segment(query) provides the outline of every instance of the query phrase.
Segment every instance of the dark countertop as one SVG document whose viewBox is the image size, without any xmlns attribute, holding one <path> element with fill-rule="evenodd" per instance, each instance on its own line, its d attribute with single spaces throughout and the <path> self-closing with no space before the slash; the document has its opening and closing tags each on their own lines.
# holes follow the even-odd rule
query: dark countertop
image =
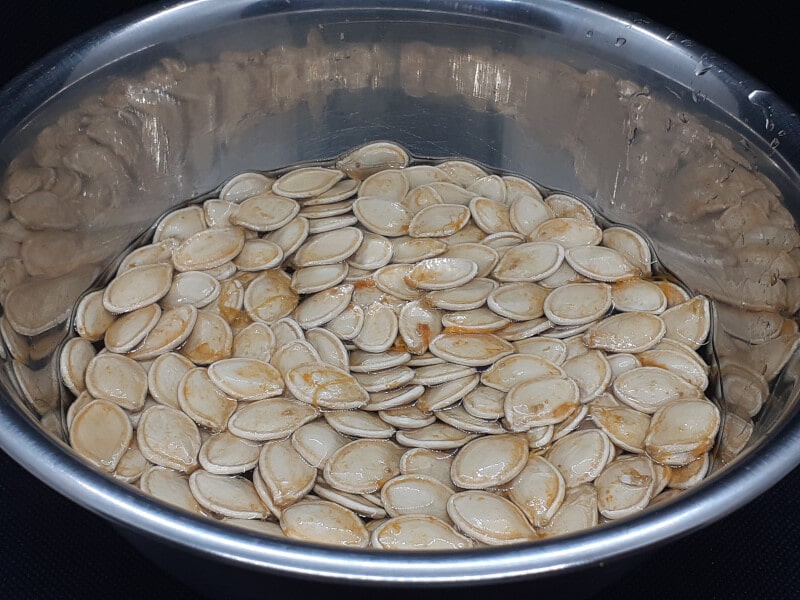
<svg viewBox="0 0 800 600">
<path fill-rule="evenodd" d="M 121 600 L 146 597 L 178 600 L 198 597 L 191 590 L 137 552 L 104 521 L 47 488 L 0 451 L 0 586 L 0 598 L 69 599 L 111 597 Z M 635 597 L 653 600 L 672 598 L 694 599 L 729 598 L 800 598 L 800 571 L 796 567 L 800 553 L 800 522 L 794 513 L 800 488 L 800 468 L 752 503 L 710 526 L 663 547 L 645 558 L 635 570 L 596 596 L 598 600 Z M 766 0 L 743 7 L 730 1 L 720 5 L 706 0 L 639 1 L 617 0 L 608 4 L 635 10 L 698 41 L 757 76 L 792 105 L 800 107 L 800 81 L 796 73 L 796 27 L 779 1 Z M 147 3 L 140 0 L 99 1 L 95 0 L 29 0 L 7 3 L 0 10 L 0 27 L 4 51 L 0 66 L 0 85 L 50 50 L 87 29 Z M 490 593 L 536 594 L 536 584 L 518 583 L 468 590 L 429 590 L 410 593 L 439 598 Z M 264 596 L 274 596 L 284 591 L 317 593 L 323 590 L 319 584 L 303 584 L 277 577 Z M 383 589 L 380 597 L 392 598 L 408 591 Z M 375 591 L 353 587 L 347 595 L 373 595 Z"/>
</svg>

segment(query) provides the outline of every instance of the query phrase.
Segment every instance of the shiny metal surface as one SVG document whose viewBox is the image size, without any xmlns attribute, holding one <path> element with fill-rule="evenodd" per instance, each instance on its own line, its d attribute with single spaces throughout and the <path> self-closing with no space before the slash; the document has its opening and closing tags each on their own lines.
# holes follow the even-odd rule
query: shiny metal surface
<svg viewBox="0 0 800 600">
<path fill-rule="evenodd" d="M 773 94 L 700 47 L 669 39 L 668 31 L 593 7 L 570 2 L 367 2 L 216 2 L 208 0 L 180 4 L 93 32 L 51 56 L 0 92 L 0 170 L 11 172 L 36 163 L 71 170 L 83 181 L 81 191 L 63 199 L 81 216 L 73 231 L 32 232 L 52 244 L 45 261 L 25 263 L 32 277 L 13 286 L 36 285 L 36 295 L 16 292 L 2 301 L 7 317 L 23 313 L 29 351 L 24 360 L 3 347 L 0 446 L 27 469 L 69 498 L 125 527 L 243 568 L 346 581 L 412 583 L 460 583 L 539 576 L 592 565 L 660 543 L 716 520 L 757 496 L 800 462 L 800 418 L 797 414 L 797 358 L 793 358 L 776 383 L 746 451 L 699 488 L 641 516 L 572 536 L 509 549 L 489 549 L 459 554 L 405 555 L 350 551 L 268 540 L 177 512 L 93 470 L 72 455 L 62 441 L 63 399 L 55 383 L 53 351 L 66 330 L 65 318 L 78 295 L 166 208 L 214 188 L 229 175 L 248 169 L 273 169 L 301 161 L 331 158 L 364 141 L 392 138 L 420 157 L 467 156 L 496 168 L 523 173 L 551 188 L 577 191 L 607 218 L 646 230 L 662 263 L 694 289 L 718 300 L 751 309 L 790 312 L 791 298 L 757 282 L 728 258 L 732 250 L 710 227 L 712 215 L 691 192 L 709 189 L 708 198 L 744 193 L 755 182 L 797 215 L 798 119 Z M 24 311 L 25 306 L 44 297 L 59 300 L 47 310 Z"/>
</svg>

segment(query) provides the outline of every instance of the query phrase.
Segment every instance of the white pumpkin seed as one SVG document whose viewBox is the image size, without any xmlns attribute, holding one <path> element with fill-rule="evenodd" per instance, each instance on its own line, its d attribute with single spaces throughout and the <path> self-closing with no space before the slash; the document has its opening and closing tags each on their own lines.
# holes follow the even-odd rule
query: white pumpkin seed
<svg viewBox="0 0 800 600">
<path fill-rule="evenodd" d="M 534 283 L 528 282 L 520 282 L 502 285 L 490 293 L 487 299 L 487 307 L 501 316 L 520 321 L 524 321 L 540 318 L 544 313 L 543 306 L 549 291 Z"/>
<path fill-rule="evenodd" d="M 614 282 L 640 276 L 642 272 L 630 263 L 623 255 L 615 250 L 601 246 L 577 246 L 569 248 L 565 251 L 565 260 L 577 273 L 594 280 L 608 282 Z"/>
<path fill-rule="evenodd" d="M 373 547 L 386 550 L 411 551 L 428 551 L 457 550 L 474 547 L 474 543 L 468 538 L 462 535 L 445 521 L 432 515 L 405 514 L 386 520 L 373 530 L 371 536 L 371 543 Z"/>
<path fill-rule="evenodd" d="M 357 382 L 369 393 L 374 393 L 396 389 L 404 386 L 412 381 L 414 377 L 414 371 L 407 367 L 401 366 L 374 372 L 366 373 L 356 373 L 354 376 Z"/>
<path fill-rule="evenodd" d="M 556 217 L 540 224 L 528 236 L 531 241 L 545 241 L 556 242 L 566 249 L 578 246 L 596 246 L 602 241 L 603 231 L 593 223 L 578 219 L 565 217 L 561 218 Z"/>
<path fill-rule="evenodd" d="M 285 257 L 290 256 L 305 242 L 308 237 L 310 228 L 309 222 L 305 217 L 297 216 L 285 225 L 266 234 L 263 239 L 274 243 L 281 247 Z"/>
<path fill-rule="evenodd" d="M 442 317 L 442 323 L 446 329 L 445 333 L 491 333 L 503 329 L 510 323 L 509 319 L 502 317 L 485 307 L 463 311 L 443 313 Z"/>
<path fill-rule="evenodd" d="M 549 208 L 553 211 L 554 217 L 560 218 L 567 217 L 594 223 L 595 219 L 593 214 L 589 207 L 579 200 L 566 194 L 555 193 L 547 196 L 544 201 Z"/>
<path fill-rule="evenodd" d="M 398 319 L 393 310 L 381 302 L 374 302 L 368 306 L 364 312 L 364 323 L 358 335 L 352 341 L 361 351 L 379 353 L 387 351 L 393 345 L 399 331 Z"/>
<path fill-rule="evenodd" d="M 194 368 L 187 372 L 181 380 L 178 387 L 178 402 L 180 409 L 199 425 L 215 432 L 223 431 L 227 426 L 229 419 L 237 407 L 236 399 L 230 397 L 215 385 L 205 368 Z"/>
<path fill-rule="evenodd" d="M 408 153 L 399 145 L 388 142 L 374 142 L 363 146 L 347 154 L 336 162 L 336 166 L 349 176 L 357 180 L 362 179 L 377 171 L 392 168 L 401 168 L 408 165 L 409 159 Z"/>
<path fill-rule="evenodd" d="M 80 409 L 75 415 L 70 428 L 69 437 L 70 444 L 78 455 L 89 461 L 93 465 L 109 472 L 113 472 L 129 446 L 133 435 L 131 423 L 123 410 L 115 403 L 103 400 L 92 400 Z"/>
<path fill-rule="evenodd" d="M 653 494 L 655 481 L 655 476 L 652 463 L 646 456 L 624 456 L 612 462 L 597 479 L 595 486 L 598 491 L 598 510 L 606 519 L 617 519 L 632 515 L 642 511 L 648 504 Z"/>
<path fill-rule="evenodd" d="M 166 352 L 155 359 L 147 374 L 149 394 L 159 403 L 179 409 L 178 390 L 181 381 L 188 371 L 194 368 L 194 364 L 183 356 L 173 352 Z"/>
<path fill-rule="evenodd" d="M 308 202 L 302 202 L 302 207 L 298 215 L 306 218 L 310 220 L 316 220 L 345 215 L 351 212 L 352 206 L 352 201 L 347 200 L 338 202 L 328 202 L 321 204 L 308 204 Z M 310 222 L 310 227 L 313 227 L 313 223 Z"/>
<path fill-rule="evenodd" d="M 440 255 L 448 250 L 448 245 L 444 242 L 435 238 L 415 238 L 404 236 L 402 237 L 397 237 L 391 240 L 392 248 L 392 256 L 391 260 L 393 263 L 412 264 L 422 260 Z"/>
<path fill-rule="evenodd" d="M 302 199 L 314 197 L 330 189 L 346 175 L 341 170 L 318 167 L 307 167 L 293 170 L 280 177 L 272 184 L 272 192 L 288 198 Z"/>
<path fill-rule="evenodd" d="M 271 325 L 292 313 L 299 301 L 298 294 L 291 288 L 291 278 L 283 271 L 279 269 L 273 269 L 263 273 L 250 283 L 244 293 L 243 306 L 248 315 L 251 319 Z"/>
<path fill-rule="evenodd" d="M 447 424 L 467 432 L 474 433 L 495 435 L 502 434 L 506 432 L 503 426 L 499 422 L 482 419 L 477 418 L 466 411 L 462 405 L 455 405 L 436 412 L 437 418 Z"/>
<path fill-rule="evenodd" d="M 658 346 L 637 355 L 641 366 L 650 366 L 664 368 L 684 379 L 689 383 L 700 390 L 705 390 L 709 384 L 709 379 L 706 371 L 708 367 L 702 361 L 698 355 L 690 349 L 680 350 L 660 343 Z M 736 384 L 729 392 L 735 394 L 740 390 L 749 395 L 753 390 L 746 385 L 742 388 Z"/>
<path fill-rule="evenodd" d="M 476 369 L 472 367 L 444 362 L 438 364 L 420 367 L 415 369 L 413 383 L 425 386 L 433 386 L 470 376 L 476 373 Z"/>
<path fill-rule="evenodd" d="M 666 333 L 666 325 L 658 316 L 641 312 L 626 312 L 611 316 L 591 326 L 584 335 L 583 339 L 586 346 L 611 352 L 622 352 L 635 353 L 647 350 L 655 346 Z"/>
<path fill-rule="evenodd" d="M 557 339 L 542 337 L 533 337 L 516 341 L 512 344 L 515 348 L 516 352 L 520 354 L 530 354 L 538 356 L 547 360 L 554 364 L 559 366 L 563 364 L 567 357 L 567 347 L 564 341 Z"/>
<path fill-rule="evenodd" d="M 368 196 L 383 198 L 398 202 L 404 198 L 409 190 L 409 183 L 404 171 L 399 169 L 385 169 L 372 174 L 363 181 L 359 189 L 359 196 L 363 197 Z"/>
<path fill-rule="evenodd" d="M 710 305 L 708 299 L 702 296 L 696 296 L 689 300 L 666 310 L 661 316 L 666 326 L 666 332 L 665 337 L 685 344 L 695 350 L 706 342 L 710 328 Z"/>
<path fill-rule="evenodd" d="M 198 456 L 201 445 L 201 438 L 195 422 L 182 412 L 173 408 L 162 405 L 155 405 L 145 410 L 140 419 L 136 434 L 139 447 L 142 453 L 151 463 L 183 472 L 190 472 L 198 467 Z"/>
<path fill-rule="evenodd" d="M 194 327 L 179 351 L 184 356 L 198 365 L 209 365 L 217 361 L 230 357 L 233 343 L 233 333 L 230 326 L 224 318 L 216 314 L 204 310 L 198 312 Z"/>
<path fill-rule="evenodd" d="M 262 446 L 258 461 L 258 470 L 262 481 L 268 489 L 274 505 L 281 509 L 293 504 L 309 493 L 314 486 L 317 474 L 316 468 L 307 463 L 295 449 L 289 439 L 268 441 Z"/>
<path fill-rule="evenodd" d="M 195 514 L 205 515 L 205 511 L 201 507 L 192 493 L 189 485 L 188 478 L 185 474 L 160 466 L 151 466 L 140 476 L 139 487 L 143 492 L 157 499 Z"/>
<path fill-rule="evenodd" d="M 344 227 L 333 231 L 317 234 L 308 238 L 297 250 L 294 254 L 293 259 L 295 266 L 302 267 L 337 263 L 348 258 L 357 251 L 363 240 L 363 234 L 361 230 L 354 227 Z"/>
<path fill-rule="evenodd" d="M 336 489 L 350 493 L 363 494 L 371 493 L 379 490 L 385 482 L 399 474 L 399 462 L 404 450 L 392 441 L 377 439 L 359 439 L 350 442 L 337 450 L 331 455 L 323 470 L 325 480 L 327 484 Z"/>
<path fill-rule="evenodd" d="M 138 410 L 143 406 L 147 392 L 147 372 L 135 361 L 127 357 L 111 353 L 97 354 L 87 365 L 84 379 L 87 390 L 93 398 L 105 400 L 117 404 L 123 408 L 133 410 Z"/>
<path fill-rule="evenodd" d="M 409 352 L 417 355 L 424 354 L 427 350 L 432 338 L 436 337 L 442 330 L 441 313 L 437 310 L 428 308 L 419 301 L 413 301 L 405 304 L 401 310 L 398 320 L 398 331 Z"/>
<path fill-rule="evenodd" d="M 565 376 L 555 375 L 545 375 L 536 378 L 520 382 L 509 390 L 504 402 L 504 415 L 508 424 L 513 431 L 526 431 L 532 428 L 558 424 L 566 419 L 579 405 L 580 392 L 577 384 L 571 379 Z"/>
<path fill-rule="evenodd" d="M 185 304 L 191 304 L 197 308 L 201 308 L 211 303 L 220 295 L 221 287 L 219 281 L 207 273 L 199 271 L 187 271 L 174 276 L 169 290 L 166 295 L 161 298 L 160 305 L 166 309 Z"/>
<path fill-rule="evenodd" d="M 667 299 L 660 287 L 651 281 L 638 278 L 632 278 L 614 282 L 611 289 L 612 301 L 615 309 L 624 312 L 644 312 L 656 314 L 662 313 L 667 307 Z"/>
<path fill-rule="evenodd" d="M 612 380 L 624 372 L 643 366 L 643 364 L 636 355 L 627 353 L 619 353 L 608 355 L 606 358 L 611 369 L 611 374 Z"/>
<path fill-rule="evenodd" d="M 313 407 L 290 398 L 274 397 L 241 405 L 237 409 L 229 419 L 228 426 L 231 432 L 238 437 L 259 442 L 285 438 L 302 426 L 318 416 L 318 411 Z"/>
<path fill-rule="evenodd" d="M 411 287 L 426 290 L 437 290 L 448 289 L 462 285 L 470 281 L 477 275 L 478 265 L 469 259 L 436 257 L 421 261 L 408 271 L 404 278 Z"/>
<path fill-rule="evenodd" d="M 454 363 L 469 366 L 486 366 L 495 362 L 504 356 L 511 354 L 514 350 L 510 343 L 490 333 L 443 333 L 433 339 L 430 344 L 429 349 L 435 355 Z"/>
<path fill-rule="evenodd" d="M 559 244 L 548 242 L 531 242 L 512 246 L 500 259 L 492 274 L 495 279 L 502 282 L 533 282 L 541 280 L 553 274 L 559 267 L 564 259 L 564 248 Z"/>
<path fill-rule="evenodd" d="M 106 309 L 103 302 L 104 290 L 99 290 L 85 295 L 79 302 L 76 308 L 74 318 L 74 327 L 79 336 L 91 342 L 102 340 L 109 326 L 113 323 L 116 318 L 114 314 Z"/>
<path fill-rule="evenodd" d="M 307 329 L 322 326 L 337 316 L 349 306 L 353 295 L 354 286 L 350 284 L 344 284 L 321 291 L 305 298 L 297 307 L 294 312 L 294 318 L 302 328 Z"/>
<path fill-rule="evenodd" d="M 139 450 L 135 437 L 133 437 L 129 446 L 119 461 L 113 473 L 114 478 L 120 481 L 131 484 L 135 484 L 150 465 Z"/>
<path fill-rule="evenodd" d="M 410 358 L 409 353 L 401 352 L 374 353 L 358 350 L 353 350 L 350 355 L 350 371 L 354 373 L 367 373 L 389 369 L 407 364 Z"/>
<path fill-rule="evenodd" d="M 107 311 L 116 314 L 130 312 L 158 301 L 169 291 L 172 280 L 172 267 L 164 263 L 133 268 L 111 281 L 103 293 L 103 305 Z"/>
<path fill-rule="evenodd" d="M 230 202 L 238 203 L 248 198 L 270 190 L 275 180 L 259 173 L 249 172 L 244 172 L 230 179 L 221 189 L 219 193 L 220 199 Z"/>
<path fill-rule="evenodd" d="M 350 198 L 357 193 L 360 184 L 358 181 L 350 179 L 342 179 L 326 191 L 311 198 L 300 200 L 303 207 L 319 206 L 339 203 Z"/>
<path fill-rule="evenodd" d="M 364 310 L 357 304 L 352 303 L 347 307 L 338 315 L 324 325 L 324 327 L 335 335 L 341 340 L 350 341 L 356 337 L 360 332 L 364 323 Z"/>
<path fill-rule="evenodd" d="M 416 238 L 439 238 L 451 235 L 464 228 L 470 219 L 471 215 L 468 206 L 446 203 L 427 206 L 412 216 L 407 228 L 407 235 Z"/>
<path fill-rule="evenodd" d="M 227 431 L 213 435 L 202 444 L 198 457 L 199 463 L 207 472 L 220 475 L 242 474 L 254 468 L 257 464 L 261 446 L 257 443 L 236 436 Z"/>
<path fill-rule="evenodd" d="M 259 271 L 274 268 L 280 265 L 284 258 L 283 251 L 276 243 L 264 239 L 257 238 L 246 241 L 240 253 L 233 259 L 233 263 L 240 271 Z"/>
<path fill-rule="evenodd" d="M 395 428 L 381 420 L 378 415 L 360 410 L 346 411 L 330 411 L 323 413 L 323 417 L 330 426 L 340 434 L 353 437 L 373 439 L 389 439 L 395 434 Z"/>
<path fill-rule="evenodd" d="M 406 430 L 423 428 L 436 423 L 436 416 L 430 413 L 426 413 L 422 411 L 415 405 L 404 406 L 386 409 L 379 411 L 380 418 L 387 423 L 397 428 Z"/>
<path fill-rule="evenodd" d="M 396 441 L 404 446 L 437 450 L 447 450 L 461 447 L 471 440 L 477 438 L 476 434 L 469 434 L 449 425 L 439 422 L 435 422 L 415 429 L 408 429 L 398 430 L 395 436 Z"/>
<path fill-rule="evenodd" d="M 561 506 L 546 525 L 542 526 L 539 530 L 540 535 L 546 538 L 570 534 L 596 526 L 598 522 L 598 494 L 596 488 L 590 484 L 583 484 L 574 488 L 567 489 L 564 499 Z"/>
<path fill-rule="evenodd" d="M 491 292 L 499 285 L 491 279 L 481 278 L 476 278 L 458 287 L 428 293 L 425 302 L 436 308 L 458 311 L 465 311 L 480 308 L 485 302 Z"/>
<path fill-rule="evenodd" d="M 548 461 L 558 469 L 564 479 L 567 488 L 573 488 L 583 483 L 588 483 L 595 480 L 614 456 L 614 448 L 608 436 L 601 429 L 589 429 L 572 432 L 553 443 L 545 456 Z"/>
<path fill-rule="evenodd" d="M 564 371 L 558 366 L 546 359 L 536 355 L 515 353 L 498 360 L 481 374 L 481 384 L 496 389 L 502 392 L 507 392 L 519 383 L 546 375 L 564 375 Z"/>
<path fill-rule="evenodd" d="M 309 542 L 352 547 L 365 547 L 369 544 L 370 534 L 359 517 L 354 512 L 335 503 L 323 500 L 296 503 L 283 511 L 280 520 L 280 525 L 287 537 Z"/>
<path fill-rule="evenodd" d="M 603 283 L 576 283 L 562 286 L 552 291 L 547 297 L 544 302 L 543 308 L 545 316 L 554 324 L 566 326 L 576 326 L 591 323 L 606 314 L 611 307 L 612 303 L 610 285 Z"/>
<path fill-rule="evenodd" d="M 535 540 L 538 536 L 520 509 L 509 500 L 482 490 L 469 490 L 451 495 L 447 505 L 448 514 L 457 527 L 471 537 L 486 544 L 495 545 L 512 544 Z M 486 515 L 491 515 L 492 519 L 487 519 Z"/>
<path fill-rule="evenodd" d="M 154 327 L 150 330 L 141 344 L 128 353 L 128 357 L 141 361 L 154 359 L 164 353 L 169 352 L 184 344 L 194 329 L 198 319 L 199 312 L 193 305 L 183 305 L 174 308 L 162 311 L 160 318 Z"/>
<path fill-rule="evenodd" d="M 604 230 L 602 236 L 602 244 L 608 248 L 616 250 L 622 254 L 637 268 L 645 275 L 651 275 L 652 255 L 648 244 L 643 237 L 634 231 L 623 227 L 609 227 Z"/>
<path fill-rule="evenodd" d="M 341 369 L 325 364 L 304 364 L 291 369 L 286 375 L 286 386 L 296 398 L 306 403 L 323 408 L 344 410 L 363 407 L 368 401 L 370 396 L 358 383 L 353 376 Z"/>
<path fill-rule="evenodd" d="M 504 404 L 506 393 L 502 391 L 483 385 L 479 385 L 464 396 L 462 405 L 465 411 L 477 418 L 482 419 L 494 420 L 499 419 L 504 416 Z"/>
<path fill-rule="evenodd" d="M 616 378 L 612 385 L 614 396 L 623 403 L 635 409 L 648 414 L 653 414 L 660 408 L 671 401 L 679 399 L 691 399 L 702 398 L 702 391 L 671 372 L 658 367 L 646 366 L 628 371 Z"/>
<path fill-rule="evenodd" d="M 498 336 L 508 341 L 515 342 L 528 339 L 540 334 L 544 334 L 553 328 L 553 324 L 545 317 L 538 318 L 525 321 L 514 322 L 504 327 L 496 332 Z"/>
<path fill-rule="evenodd" d="M 386 511 L 381 507 L 374 504 L 367 499 L 365 495 L 350 494 L 327 486 L 324 482 L 318 479 L 314 485 L 313 492 L 321 498 L 335 503 L 343 507 L 353 511 L 357 514 L 372 519 L 385 519 L 387 515 Z"/>
<path fill-rule="evenodd" d="M 509 212 L 509 207 L 503 202 L 476 194 L 469 203 L 470 213 L 476 225 L 487 234 L 492 234 L 502 232 L 515 231 L 510 219 Z M 503 186 L 503 192 L 506 192 Z"/>
<path fill-rule="evenodd" d="M 199 505 L 211 512 L 232 518 L 247 519 L 264 519 L 270 513 L 258 496 L 251 481 L 243 477 L 213 474 L 201 469 L 191 474 L 189 478 L 189 486 Z"/>
<path fill-rule="evenodd" d="M 81 395 L 86 389 L 85 377 L 88 366 L 95 357 L 97 353 L 92 345 L 88 340 L 78 337 L 71 339 L 65 343 L 61 351 L 59 361 L 59 372 L 62 382 L 76 397 Z"/>
<path fill-rule="evenodd" d="M 176 270 L 181 271 L 212 269 L 233 260 L 241 251 L 245 242 L 245 237 L 242 229 L 237 227 L 230 228 L 208 229 L 195 233 L 180 244 L 173 253 L 173 263 Z"/>
<path fill-rule="evenodd" d="M 371 232 L 385 237 L 397 237 L 409 234 L 413 213 L 401 203 L 402 197 L 396 200 L 379 196 L 360 196 L 353 204 L 353 212 L 362 226 Z"/>
<path fill-rule="evenodd" d="M 309 234 L 313 235 L 336 230 L 358 224 L 358 219 L 353 215 L 348 214 L 344 215 L 322 218 L 317 218 L 309 221 Z"/>
<path fill-rule="evenodd" d="M 674 467 L 685 466 L 697 459 L 711 448 L 720 425 L 720 412 L 714 404 L 704 399 L 678 399 L 663 404 L 653 415 L 648 433 L 645 439 L 645 447 L 647 455 L 658 463 Z"/>
<path fill-rule="evenodd" d="M 403 169 L 409 182 L 411 190 L 412 189 L 439 181 L 450 181 L 450 178 L 446 172 L 438 167 L 433 165 L 414 165 Z"/>
<path fill-rule="evenodd" d="M 205 217 L 201 206 L 190 206 L 176 210 L 167 214 L 157 223 L 153 237 L 153 244 L 158 243 L 169 238 L 173 238 L 181 242 L 187 239 L 196 233 L 206 229 Z"/>
<path fill-rule="evenodd" d="M 381 411 L 393 408 L 408 406 L 420 397 L 425 392 L 425 387 L 421 385 L 408 385 L 403 387 L 370 393 L 369 403 L 362 408 L 362 410 L 371 411 Z"/>
<path fill-rule="evenodd" d="M 419 185 L 410 189 L 400 203 L 413 215 L 428 206 L 444 203 L 439 193 L 433 188 L 428 185 Z"/>
<path fill-rule="evenodd" d="M 171 264 L 173 251 L 179 245 L 179 241 L 173 238 L 168 238 L 163 241 L 146 245 L 136 249 L 129 254 L 121 261 L 116 273 L 117 277 L 134 268 L 141 266 L 157 264 Z"/>
<path fill-rule="evenodd" d="M 416 406 L 418 409 L 426 413 L 437 411 L 452 405 L 459 401 L 479 384 L 480 380 L 479 375 L 475 374 L 470 376 L 450 381 L 437 385 L 428 387 L 418 400 Z"/>
<path fill-rule="evenodd" d="M 696 486 L 705 478 L 709 471 L 711 464 L 709 453 L 705 453 L 699 458 L 687 465 L 682 467 L 671 468 L 668 486 L 673 489 L 686 490 Z"/>
<path fill-rule="evenodd" d="M 238 208 L 238 204 L 233 202 L 219 199 L 211 199 L 204 202 L 202 206 L 207 226 L 213 228 L 219 228 L 230 227 L 234 225 L 231 221 L 231 217 L 236 214 Z"/>
<path fill-rule="evenodd" d="M 509 483 L 508 499 L 521 509 L 532 524 L 537 527 L 541 527 L 547 524 L 560 507 L 565 497 L 566 491 L 566 485 L 564 479 L 558 469 L 541 456 L 530 455 L 524 469 Z"/>
<path fill-rule="evenodd" d="M 317 419 L 306 423 L 295 429 L 291 436 L 291 442 L 296 451 L 311 465 L 318 468 L 323 467 L 330 455 L 350 441 L 350 440 L 337 432 L 323 420 Z"/>
<path fill-rule="evenodd" d="M 504 434 L 477 438 L 469 442 L 458 451 L 451 466 L 451 478 L 456 485 L 465 489 L 484 489 L 504 484 L 510 481 L 520 473 L 528 461 L 528 442 L 523 436 L 512 434 Z"/>
</svg>

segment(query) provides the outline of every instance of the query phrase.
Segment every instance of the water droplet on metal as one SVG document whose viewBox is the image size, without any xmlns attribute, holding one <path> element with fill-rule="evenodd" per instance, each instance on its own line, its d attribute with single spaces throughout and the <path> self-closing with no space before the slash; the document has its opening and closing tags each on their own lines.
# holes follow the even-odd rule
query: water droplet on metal
<svg viewBox="0 0 800 600">
<path fill-rule="evenodd" d="M 625 45 L 627 40 L 623 37 L 620 37 L 616 39 L 615 44 L 616 47 L 620 47 L 624 45 Z"/>
<path fill-rule="evenodd" d="M 762 90 L 754 90 L 747 96 L 750 102 L 761 109 L 765 119 L 765 129 L 770 132 L 774 130 L 775 126 L 773 118 L 773 111 L 771 98 L 772 94 Z"/>
<path fill-rule="evenodd" d="M 677 37 L 677 33 L 675 32 L 670 32 L 666 37 L 665 39 L 668 41 L 671 41 L 676 39 Z"/>
<path fill-rule="evenodd" d="M 593 36 L 593 32 L 592 30 L 588 30 L 586 33 L 586 37 L 591 38 Z"/>
<path fill-rule="evenodd" d="M 707 65 L 701 61 L 697 65 L 694 72 L 695 76 L 703 76 L 711 69 L 711 65 Z"/>
</svg>

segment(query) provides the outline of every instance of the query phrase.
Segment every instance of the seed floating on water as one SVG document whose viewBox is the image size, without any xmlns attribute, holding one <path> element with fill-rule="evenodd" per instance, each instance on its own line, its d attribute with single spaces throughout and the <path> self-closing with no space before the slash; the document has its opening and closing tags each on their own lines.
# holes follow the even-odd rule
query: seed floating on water
<svg viewBox="0 0 800 600">
<path fill-rule="evenodd" d="M 279 178 L 251 172 L 234 177 L 214 196 L 160 218 L 151 242 L 129 253 L 106 287 L 88 292 L 75 310 L 75 337 L 63 346 L 59 364 L 63 386 L 77 397 L 67 411 L 70 443 L 85 460 L 163 501 L 265 534 L 328 544 L 392 550 L 454 550 L 481 545 L 528 543 L 638 513 L 667 493 L 696 486 L 709 471 L 709 451 L 721 428 L 735 446 L 731 423 L 706 396 L 710 369 L 699 353 L 711 330 L 709 300 L 688 294 L 678 284 L 652 278 L 653 260 L 645 238 L 619 225 L 603 229 L 591 208 L 573 196 L 545 191 L 521 177 L 493 174 L 464 159 L 409 166 L 409 154 L 397 144 L 379 142 L 358 148 L 331 164 L 286 170 Z M 739 401 L 749 414 L 757 411 L 768 389 L 764 377 L 755 406 Z M 748 375 L 739 365 L 725 365 L 728 373 Z"/>
</svg>

